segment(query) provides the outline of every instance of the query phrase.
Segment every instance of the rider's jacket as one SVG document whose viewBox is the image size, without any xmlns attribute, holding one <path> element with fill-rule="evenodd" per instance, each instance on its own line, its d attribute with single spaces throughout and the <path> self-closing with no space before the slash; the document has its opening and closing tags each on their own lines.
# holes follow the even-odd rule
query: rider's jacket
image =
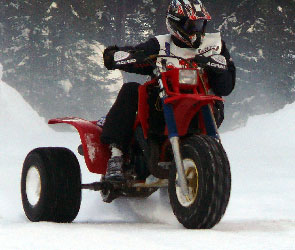
<svg viewBox="0 0 295 250">
<path fill-rule="evenodd" d="M 150 39 L 147 42 L 134 46 L 119 47 L 118 50 L 123 51 L 144 51 L 145 56 L 158 55 L 164 55 L 179 56 L 185 58 L 191 58 L 197 55 L 202 55 L 207 57 L 216 54 L 223 55 L 226 59 L 229 69 L 221 73 L 207 70 L 209 83 L 212 89 L 216 95 L 223 96 L 229 95 L 232 91 L 235 85 L 235 78 L 236 72 L 234 64 L 226 47 L 225 42 L 221 40 L 220 33 L 206 33 L 202 40 L 201 45 L 197 48 L 190 48 L 169 34 L 157 36 Z M 122 65 L 118 68 L 127 72 L 145 75 L 153 75 L 154 68 L 149 64 L 144 64 L 132 63 L 134 64 Z M 167 65 L 178 67 L 180 66 L 178 59 L 168 58 L 167 61 Z"/>
</svg>

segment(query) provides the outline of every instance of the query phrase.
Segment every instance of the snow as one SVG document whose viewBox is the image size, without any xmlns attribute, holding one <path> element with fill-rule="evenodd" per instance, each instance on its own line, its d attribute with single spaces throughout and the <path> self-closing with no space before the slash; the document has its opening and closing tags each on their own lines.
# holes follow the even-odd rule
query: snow
<svg viewBox="0 0 295 250">
<path fill-rule="evenodd" d="M 58 8 L 57 3 L 56 2 L 52 2 L 52 3 L 47 11 L 47 13 L 51 13 L 49 12 L 54 8 Z"/>
<path fill-rule="evenodd" d="M 246 31 L 249 33 L 253 33 L 254 29 L 254 25 L 256 25 L 254 24 L 252 25 L 251 25 L 249 29 Z"/>
<path fill-rule="evenodd" d="M 283 10 L 281 6 L 278 6 L 277 9 L 279 12 L 283 12 Z"/>
<path fill-rule="evenodd" d="M 243 53 L 236 53 L 236 55 L 238 55 L 243 58 L 247 59 L 249 61 L 253 61 L 257 62 L 258 61 L 258 57 L 252 56 L 248 56 L 247 54 Z"/>
<path fill-rule="evenodd" d="M 121 71 L 117 70 L 113 70 L 112 73 L 107 76 L 107 79 L 113 80 L 114 83 L 107 86 L 106 87 L 110 92 L 114 92 L 117 93 L 121 87 L 123 83 L 123 77 Z M 102 57 L 105 47 L 101 44 L 97 42 L 94 42 L 92 46 L 91 46 L 93 50 L 93 54 L 88 58 L 90 59 L 97 63 L 99 64 L 97 65 L 103 66 L 103 57 Z M 111 100 L 112 104 L 115 100 L 115 95 Z"/>
<path fill-rule="evenodd" d="M 264 50 L 260 49 L 258 51 L 259 58 L 260 57 L 264 58 L 263 51 Z"/>
<path fill-rule="evenodd" d="M 1 249 L 51 249 L 162 249 L 173 249 L 240 250 L 281 249 L 288 250 L 295 249 L 295 198 L 294 194 L 295 172 L 295 135 L 294 131 L 295 117 L 295 103 L 288 105 L 283 109 L 275 113 L 251 117 L 245 127 L 221 135 L 224 146 L 230 159 L 232 171 L 232 193 L 228 209 L 222 221 L 211 230 L 186 230 L 176 220 L 168 204 L 160 201 L 158 192 L 146 200 L 130 199 L 119 199 L 110 204 L 103 203 L 98 193 L 91 191 L 83 191 L 83 196 L 81 209 L 76 220 L 70 224 L 59 224 L 43 222 L 37 223 L 29 222 L 22 209 L 20 193 L 20 179 L 22 164 L 28 152 L 34 148 L 42 146 L 66 146 L 76 153 L 77 147 L 80 143 L 78 134 L 70 132 L 56 132 L 29 106 L 17 92 L 6 84 L 0 81 L 0 114 L 1 128 L 0 139 L 1 143 L 0 150 L 0 243 Z M 76 154 L 81 165 L 83 179 L 83 183 L 99 180 L 98 176 L 88 173 L 82 157 Z"/>
<path fill-rule="evenodd" d="M 236 13 L 235 12 L 233 13 L 229 16 L 224 18 L 224 19 L 223 23 L 219 26 L 217 30 L 220 31 L 222 30 L 220 29 L 226 29 L 224 30 L 228 29 L 228 25 L 232 23 L 236 23 L 237 21 Z"/>
<path fill-rule="evenodd" d="M 72 13 L 77 17 L 79 17 L 79 14 L 75 11 L 73 6 L 71 4 Z"/>
<path fill-rule="evenodd" d="M 69 93 L 73 86 L 69 79 L 64 79 L 66 80 L 62 80 L 58 82 L 58 83 L 67 95 L 69 95 Z"/>
</svg>

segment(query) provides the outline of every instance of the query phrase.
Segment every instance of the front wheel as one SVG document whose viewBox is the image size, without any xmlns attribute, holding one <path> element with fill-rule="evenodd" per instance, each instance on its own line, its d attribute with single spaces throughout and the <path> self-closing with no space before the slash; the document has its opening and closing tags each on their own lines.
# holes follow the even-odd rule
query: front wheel
<svg viewBox="0 0 295 250">
<path fill-rule="evenodd" d="M 214 139 L 208 136 L 200 135 L 202 136 L 194 136 L 185 139 L 180 143 L 181 151 L 185 173 L 189 190 L 189 196 L 184 196 L 177 182 L 178 178 L 177 172 L 175 166 L 171 169 L 169 176 L 169 184 L 168 188 L 170 201 L 173 211 L 179 222 L 187 228 L 194 229 L 207 229 L 211 228 L 218 223 L 224 214 L 229 200 L 231 184 L 230 166 L 225 152 L 221 144 Z"/>
<path fill-rule="evenodd" d="M 70 222 L 74 220 L 79 212 L 81 201 L 81 176 L 79 163 L 75 155 L 69 150 L 65 148 L 37 148 L 30 152 L 27 156 L 24 162 L 21 179 L 21 191 L 23 207 L 26 215 L 29 220 L 35 222 L 41 221 L 62 222 Z"/>
</svg>

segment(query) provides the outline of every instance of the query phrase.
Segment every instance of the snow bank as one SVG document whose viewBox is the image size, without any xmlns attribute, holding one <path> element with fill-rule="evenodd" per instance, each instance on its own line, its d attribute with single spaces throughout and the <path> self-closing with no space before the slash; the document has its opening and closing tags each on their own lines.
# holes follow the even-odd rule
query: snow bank
<svg viewBox="0 0 295 250">
<path fill-rule="evenodd" d="M 232 196 L 231 202 L 233 206 L 230 206 L 228 216 L 235 218 L 239 218 L 242 213 L 244 218 L 258 219 L 277 219 L 286 220 L 295 218 L 295 197 L 292 191 L 294 189 L 295 177 L 295 108 L 295 103 L 286 106 L 284 109 L 272 114 L 268 114 L 252 117 L 248 121 L 246 127 L 230 132 L 226 133 L 222 135 L 223 143 L 230 159 L 233 179 Z"/>
</svg>

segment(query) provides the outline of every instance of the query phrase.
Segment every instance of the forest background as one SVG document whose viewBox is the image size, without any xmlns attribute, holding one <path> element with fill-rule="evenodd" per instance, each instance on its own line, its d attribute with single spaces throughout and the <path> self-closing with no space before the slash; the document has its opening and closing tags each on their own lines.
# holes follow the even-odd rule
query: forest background
<svg viewBox="0 0 295 250">
<path fill-rule="evenodd" d="M 36 111 L 46 119 L 63 116 L 76 116 L 91 120 L 95 120 L 107 113 L 120 85 L 127 81 L 144 81 L 142 77 L 125 74 L 121 77 L 104 69 L 102 59 L 102 52 L 105 47 L 115 44 L 119 46 L 138 44 L 153 36 L 167 33 L 165 21 L 168 0 L 83 0 L 0 0 L 0 63 L 3 67 L 3 81 L 15 88 Z M 237 67 L 237 78 L 236 87 L 232 94 L 226 98 L 226 119 L 222 127 L 223 131 L 236 128 L 245 124 L 249 116 L 276 111 L 295 101 L 295 0 L 203 0 L 212 18 L 207 31 L 212 32 L 220 31 Z"/>
</svg>

